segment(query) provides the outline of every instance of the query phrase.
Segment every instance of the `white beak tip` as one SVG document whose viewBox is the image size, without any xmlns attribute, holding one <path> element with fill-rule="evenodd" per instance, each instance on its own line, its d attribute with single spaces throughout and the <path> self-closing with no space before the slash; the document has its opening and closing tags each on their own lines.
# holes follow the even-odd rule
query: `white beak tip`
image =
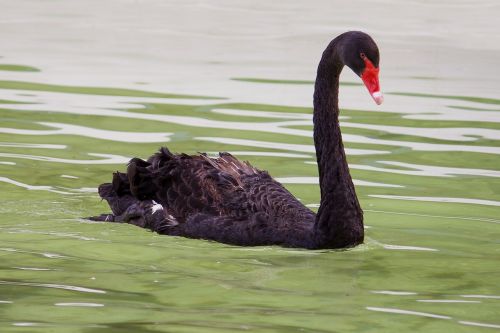
<svg viewBox="0 0 500 333">
<path fill-rule="evenodd" d="M 382 93 L 379 91 L 372 93 L 372 97 L 376 103 L 378 105 L 382 104 L 383 100 L 384 102 L 384 97 Z"/>
</svg>

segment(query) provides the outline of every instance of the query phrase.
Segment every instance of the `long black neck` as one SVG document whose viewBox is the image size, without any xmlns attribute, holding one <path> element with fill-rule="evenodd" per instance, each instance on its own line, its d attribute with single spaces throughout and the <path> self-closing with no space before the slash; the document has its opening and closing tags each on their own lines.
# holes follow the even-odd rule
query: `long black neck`
<svg viewBox="0 0 500 333">
<path fill-rule="evenodd" d="M 364 233 L 363 228 L 363 215 L 357 198 L 345 155 L 339 123 L 338 93 L 339 83 L 339 77 L 344 64 L 342 60 L 342 40 L 337 39 L 332 41 L 325 51 L 318 67 L 314 96 L 314 139 L 317 157 L 321 192 L 321 201 L 314 228 L 314 240 L 318 248 L 333 248 L 353 246 L 363 242 Z"/>
</svg>

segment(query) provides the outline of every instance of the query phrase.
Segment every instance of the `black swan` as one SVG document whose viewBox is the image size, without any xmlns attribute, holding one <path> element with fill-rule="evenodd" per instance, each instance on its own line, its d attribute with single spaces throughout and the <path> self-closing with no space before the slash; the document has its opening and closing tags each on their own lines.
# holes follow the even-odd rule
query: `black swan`
<svg viewBox="0 0 500 333">
<path fill-rule="evenodd" d="M 364 241 L 363 213 L 357 198 L 346 159 L 339 124 L 338 94 L 339 76 L 344 65 L 350 67 L 363 81 L 376 103 L 380 104 L 383 100 L 378 81 L 379 54 L 377 45 L 369 35 L 358 31 L 352 31 L 341 34 L 331 41 L 323 53 L 317 72 L 314 96 L 314 137 L 320 180 L 321 202 L 317 215 L 306 207 L 267 173 L 237 159 L 228 153 L 220 153 L 218 158 L 211 158 L 204 154 L 191 156 L 184 154 L 173 154 L 165 147 L 145 161 L 138 158 L 131 159 L 126 173 L 114 172 L 112 182 L 99 185 L 99 195 L 109 203 L 112 213 L 89 218 L 97 221 L 126 222 L 164 234 L 211 240 L 229 244 L 245 246 L 274 245 L 312 249 L 353 247 Z"/>
</svg>

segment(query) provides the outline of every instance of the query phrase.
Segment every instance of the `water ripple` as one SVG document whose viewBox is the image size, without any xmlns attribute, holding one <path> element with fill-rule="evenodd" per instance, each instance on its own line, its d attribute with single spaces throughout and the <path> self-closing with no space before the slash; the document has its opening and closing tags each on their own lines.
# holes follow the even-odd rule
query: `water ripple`
<svg viewBox="0 0 500 333">
<path fill-rule="evenodd" d="M 434 252 L 438 251 L 437 249 L 424 247 L 411 246 L 399 245 L 383 244 L 383 248 L 391 250 L 404 250 L 423 251 L 429 251 Z"/>
<path fill-rule="evenodd" d="M 47 144 L 29 143 L 25 143 L 5 142 L 0 142 L 0 147 L 19 148 L 25 148 L 34 149 L 38 148 L 47 149 L 66 149 L 67 147 L 66 145 L 54 144 Z M 0 127 L 0 133 L 1 131 L 2 127 L 1 129 Z"/>
<path fill-rule="evenodd" d="M 63 255 L 52 253 L 45 252 L 41 252 L 29 251 L 11 248 L 0 248 L 0 251 L 10 252 L 25 253 L 39 255 L 47 258 L 54 259 L 68 258 L 68 257 Z"/>
<path fill-rule="evenodd" d="M 312 136 L 312 131 L 284 127 L 284 126 L 293 124 L 289 122 L 284 123 L 276 122 L 261 122 L 257 123 L 247 122 L 221 121 L 198 117 L 158 114 L 139 113 L 117 110 L 106 110 L 105 116 L 110 117 L 114 117 L 156 121 L 169 123 L 186 126 L 221 129 L 226 129 L 263 132 L 308 137 Z M 500 147 L 440 144 L 405 141 L 377 139 L 365 136 L 352 134 L 343 134 L 343 142 L 384 145 L 404 147 L 419 151 L 460 151 L 484 153 L 496 154 L 500 154 Z M 103 116 L 102 110 L 93 108 L 65 108 L 61 109 L 60 106 L 49 110 L 55 112 L 88 115 Z M 47 105 L 25 104 L 16 105 L 12 104 L 10 108 L 27 111 L 40 111 L 47 112 Z"/>
<path fill-rule="evenodd" d="M 343 134 L 343 138 L 344 142 L 384 145 L 404 147 L 417 151 L 433 151 L 462 152 L 474 152 L 479 153 L 500 154 L 500 147 L 486 146 L 473 146 L 463 145 L 441 144 L 394 140 L 375 139 L 365 136 L 349 134 Z"/>
<path fill-rule="evenodd" d="M 70 194 L 72 193 L 57 190 L 52 187 L 53 186 L 41 185 L 31 185 L 16 181 L 6 177 L 0 177 L 0 182 L 4 182 L 13 185 L 24 188 L 28 190 L 39 190 L 52 192 L 62 194 Z M 0 152 L 0 156 L 2 155 Z"/>
<path fill-rule="evenodd" d="M 274 149 L 278 149 L 301 152 L 315 153 L 315 148 L 313 145 L 297 144 L 282 143 L 262 141 L 241 139 L 234 138 L 214 137 L 195 137 L 194 140 L 213 142 L 226 144 L 231 145 L 235 145 L 248 146 L 262 148 Z M 346 148 L 346 153 L 350 155 L 360 155 L 383 154 L 388 154 L 391 152 L 386 151 L 363 149 L 354 149 Z"/>
<path fill-rule="evenodd" d="M 405 115 L 404 118 L 410 119 L 421 120 L 444 121 L 473 121 L 477 119 L 483 122 L 489 122 L 500 123 L 500 112 L 490 111 L 475 111 L 453 110 L 453 112 L 434 113 L 430 115 L 428 114 L 417 114 Z"/>
<path fill-rule="evenodd" d="M 457 322 L 464 325 L 481 327 L 492 328 L 499 328 L 500 330 L 500 324 L 495 324 L 485 323 L 466 321 L 459 321 Z"/>
<path fill-rule="evenodd" d="M 77 179 L 80 177 L 69 175 L 63 174 L 59 176 L 62 178 L 75 179 Z"/>
<path fill-rule="evenodd" d="M 435 197 L 413 196 L 407 196 L 387 195 L 383 195 L 369 194 L 370 197 L 373 197 L 387 199 L 404 200 L 415 201 L 432 202 L 455 203 L 475 204 L 479 205 L 496 206 L 500 206 L 500 202 L 498 201 L 477 199 L 463 198 L 441 197 Z"/>
<path fill-rule="evenodd" d="M 54 269 L 46 268 L 29 267 L 13 267 L 11 268 L 16 269 L 30 271 L 51 271 Z"/>
<path fill-rule="evenodd" d="M 417 302 L 430 303 L 481 303 L 481 301 L 476 301 L 462 300 L 440 299 L 419 299 L 421 300 L 416 300 Z"/>
<path fill-rule="evenodd" d="M 64 290 L 81 292 L 88 293 L 93 293 L 104 294 L 107 292 L 99 289 L 95 289 L 77 286 L 59 284 L 45 283 L 20 282 L 12 281 L 8 281 L 0 280 L 0 284 L 6 285 L 21 286 L 36 287 L 49 288 L 60 289 Z"/>
<path fill-rule="evenodd" d="M 92 159 L 86 160 L 70 159 L 51 157 L 47 156 L 35 155 L 22 154 L 10 153 L 0 153 L 0 157 L 3 157 L 19 159 L 26 159 L 30 160 L 52 162 L 72 164 L 90 164 L 94 165 L 101 164 L 125 164 L 129 162 L 131 158 L 118 155 L 110 154 L 92 153 L 88 153 L 89 156 L 101 157 L 101 159 Z"/>
<path fill-rule="evenodd" d="M 436 218 L 445 219 L 451 219 L 466 220 L 486 222 L 491 223 L 500 224 L 500 220 L 493 219 L 489 218 L 478 217 L 456 216 L 450 216 L 438 215 L 428 214 L 410 213 L 390 211 L 376 210 L 368 209 L 364 209 L 365 212 L 380 213 L 386 214 L 401 215 L 412 216 Z M 317 207 L 319 207 L 319 204 L 317 204 Z M 306 205 L 309 206 L 311 205 Z"/>
<path fill-rule="evenodd" d="M 476 298 L 493 299 L 500 299 L 500 296 L 498 295 L 460 295 L 461 297 L 468 298 Z"/>
<path fill-rule="evenodd" d="M 315 184 L 315 185 L 319 184 L 319 177 L 279 177 L 275 179 L 279 182 L 285 184 Z M 404 186 L 400 185 L 389 184 L 374 182 L 353 179 L 354 184 L 358 186 L 384 187 L 397 188 L 404 188 Z"/>
<path fill-rule="evenodd" d="M 137 132 L 130 132 L 106 130 L 83 126 L 62 123 L 48 122 L 38 122 L 38 124 L 54 128 L 54 130 L 36 130 L 26 129 L 4 128 L 0 128 L 0 133 L 23 135 L 41 136 L 46 135 L 76 135 L 93 138 L 113 141 L 124 142 L 145 143 L 166 142 L 170 141 L 170 137 L 172 133 Z"/>
<path fill-rule="evenodd" d="M 500 140 L 500 130 L 479 128 L 461 127 L 452 127 L 432 128 L 414 127 L 394 126 L 347 122 L 343 121 L 341 126 L 348 128 L 358 128 L 384 132 L 394 134 L 398 134 L 421 137 L 440 140 L 461 141 L 476 141 L 480 138 L 495 140 Z M 237 116 L 255 117 L 262 118 L 291 119 L 310 120 L 304 125 L 312 125 L 312 114 L 302 113 L 277 112 L 267 111 L 242 110 L 236 109 L 213 109 L 212 112 L 222 114 Z M 341 118 L 345 119 L 349 117 L 341 116 Z"/>
<path fill-rule="evenodd" d="M 441 319 L 452 319 L 452 317 L 448 316 L 434 314 L 425 312 L 421 312 L 405 310 L 394 308 L 371 307 L 370 307 L 366 307 L 367 310 L 374 311 L 390 313 L 402 314 L 418 316 L 434 318 Z"/>
<path fill-rule="evenodd" d="M 56 306 L 75 307 L 103 307 L 104 305 L 105 304 L 97 303 L 93 303 L 77 302 L 73 302 L 71 303 L 57 303 L 53 304 Z"/>
<path fill-rule="evenodd" d="M 417 293 L 416 292 L 398 291 L 380 290 L 373 290 L 375 291 L 371 291 L 371 293 L 378 294 L 392 295 L 403 296 L 413 295 L 417 295 Z"/>
<path fill-rule="evenodd" d="M 347 127 L 365 129 L 386 132 L 386 133 L 406 135 L 440 140 L 461 141 L 477 141 L 479 138 L 495 140 L 500 140 L 500 130 L 479 128 L 468 128 L 456 127 L 434 128 L 412 127 L 380 125 L 345 122 L 342 122 L 342 127 Z"/>
<path fill-rule="evenodd" d="M 216 108 L 211 110 L 211 112 L 221 114 L 237 116 L 253 117 L 262 118 L 287 119 L 292 119 L 309 120 L 308 124 L 312 124 L 311 122 L 313 118 L 312 114 L 302 113 L 283 112 L 261 111 L 248 110 L 232 109 L 218 109 Z"/>
<path fill-rule="evenodd" d="M 9 230 L 8 233 L 16 234 L 17 233 L 35 234 L 44 235 L 48 235 L 60 237 L 65 238 L 71 238 L 86 241 L 101 241 L 103 240 L 91 237 L 82 236 L 76 233 L 68 233 L 60 232 L 46 231 L 46 232 L 27 229 L 15 229 L 13 230 Z M 56 253 L 51 255 L 56 256 Z M 58 255 L 58 256 L 63 257 L 65 256 L 62 256 Z"/>
<path fill-rule="evenodd" d="M 457 175 L 468 175 L 488 177 L 500 177 L 500 171 L 494 170 L 446 167 L 427 165 L 422 165 L 402 162 L 394 161 L 376 161 L 376 163 L 390 165 L 413 170 L 408 170 L 378 167 L 370 165 L 353 164 L 349 164 L 349 168 L 352 169 L 381 172 L 417 176 L 446 177 L 454 177 Z M 317 164 L 317 161 L 306 161 L 305 164 Z"/>
<path fill-rule="evenodd" d="M 489 177 L 500 177 L 500 171 L 495 170 L 479 169 L 458 168 L 450 167 L 445 167 L 425 165 L 421 165 L 409 163 L 400 162 L 392 161 L 376 161 L 379 163 L 402 167 L 405 168 L 414 169 L 418 170 L 410 174 L 414 175 L 431 176 L 452 177 L 455 175 L 469 175 Z M 385 172 L 389 172 L 394 171 L 399 172 L 403 170 L 384 169 Z"/>
</svg>

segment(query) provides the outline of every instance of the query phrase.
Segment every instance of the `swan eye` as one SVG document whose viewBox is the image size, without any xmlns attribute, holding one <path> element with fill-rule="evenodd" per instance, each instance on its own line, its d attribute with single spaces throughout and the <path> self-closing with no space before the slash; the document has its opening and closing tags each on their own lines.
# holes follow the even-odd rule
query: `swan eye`
<svg viewBox="0 0 500 333">
<path fill-rule="evenodd" d="M 364 60 L 368 59 L 367 58 L 365 54 L 366 53 L 361 52 L 360 54 L 360 58 Z"/>
</svg>

